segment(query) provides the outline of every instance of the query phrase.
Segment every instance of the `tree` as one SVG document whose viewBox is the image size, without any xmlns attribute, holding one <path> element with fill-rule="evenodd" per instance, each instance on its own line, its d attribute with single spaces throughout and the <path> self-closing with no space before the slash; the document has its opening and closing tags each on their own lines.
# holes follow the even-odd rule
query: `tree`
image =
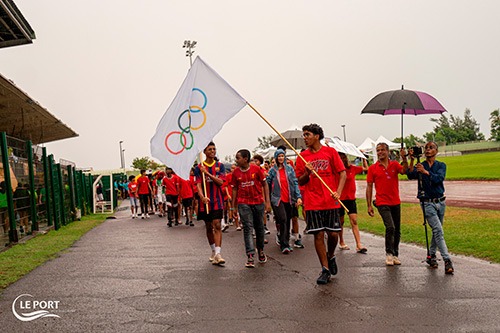
<svg viewBox="0 0 500 333">
<path fill-rule="evenodd" d="M 140 158 L 136 157 L 132 162 L 132 167 L 138 170 L 145 169 L 143 170 L 151 169 L 151 162 L 157 163 L 153 161 L 148 157 L 147 156 L 145 157 Z"/>
<path fill-rule="evenodd" d="M 256 149 L 266 149 L 270 147 L 271 147 L 271 143 L 270 143 L 274 136 L 275 135 L 267 135 L 269 136 L 264 136 L 257 138 L 257 139 L 259 143 Z"/>
<path fill-rule="evenodd" d="M 422 144 L 424 140 L 423 139 L 413 135 L 414 134 L 411 134 L 403 139 L 403 141 L 406 147 L 411 147 L 415 146 L 419 144 Z M 401 141 L 401 137 L 398 137 L 393 139 L 393 142 L 400 143 Z"/>
<path fill-rule="evenodd" d="M 452 143 L 470 141 L 483 140 L 485 139 L 484 134 L 480 132 L 479 123 L 472 117 L 470 109 L 466 109 L 464 113 L 464 120 L 458 116 L 450 115 L 449 120 L 443 113 L 440 118 L 431 118 L 430 120 L 437 124 L 434 128 L 434 132 L 429 132 L 424 134 L 425 141 L 442 141 L 448 144 Z"/>
<path fill-rule="evenodd" d="M 500 141 L 500 109 L 496 109 L 490 113 L 490 118 L 489 118 L 491 122 L 490 132 L 490 139 L 496 141 Z"/>
</svg>

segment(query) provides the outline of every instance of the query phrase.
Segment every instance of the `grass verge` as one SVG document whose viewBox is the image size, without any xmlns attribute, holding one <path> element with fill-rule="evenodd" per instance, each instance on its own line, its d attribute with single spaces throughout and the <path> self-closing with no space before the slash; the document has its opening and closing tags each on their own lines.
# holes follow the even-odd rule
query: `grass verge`
<svg viewBox="0 0 500 333">
<path fill-rule="evenodd" d="M 444 230 L 445 238 L 448 248 L 451 253 L 467 255 L 491 261 L 496 263 L 500 263 L 500 222 L 500 211 L 453 207 L 447 206 L 444 221 Z M 420 205 L 416 204 L 402 204 L 401 213 L 402 217 L 401 234 L 401 242 L 418 244 L 425 247 L 425 231 L 423 225 L 423 217 Z M 385 235 L 385 229 L 380 215 L 376 212 L 375 217 L 372 218 L 367 215 L 366 200 L 358 199 L 358 224 L 361 230 L 383 236 Z M 428 227 L 429 243 L 432 235 L 431 227 Z M 349 225 L 346 218 L 346 225 Z"/>
<path fill-rule="evenodd" d="M 57 231 L 52 230 L 46 234 L 39 235 L 23 243 L 18 244 L 7 250 L 0 253 L 0 291 L 4 289 L 8 286 L 47 261 L 57 257 L 61 251 L 65 250 L 71 246 L 85 234 L 90 230 L 103 222 L 110 214 L 94 214 L 96 215 L 84 216 L 81 221 L 76 221 L 64 226 Z"/>
</svg>

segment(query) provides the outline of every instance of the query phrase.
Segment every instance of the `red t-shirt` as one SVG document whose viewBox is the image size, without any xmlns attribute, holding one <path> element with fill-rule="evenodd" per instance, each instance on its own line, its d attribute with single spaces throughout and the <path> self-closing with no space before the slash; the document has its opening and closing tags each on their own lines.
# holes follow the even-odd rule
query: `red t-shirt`
<svg viewBox="0 0 500 333">
<path fill-rule="evenodd" d="M 173 174 L 172 173 L 171 178 L 168 178 L 168 176 L 165 176 L 162 181 L 162 182 L 165 187 L 165 194 L 168 195 L 172 195 L 174 196 L 179 195 L 180 179 L 177 175 Z"/>
<path fill-rule="evenodd" d="M 263 169 L 254 164 L 249 164 L 249 169 L 242 171 L 239 167 L 234 170 L 232 175 L 231 184 L 232 187 L 237 189 L 237 203 L 242 204 L 255 205 L 264 203 L 262 182 L 265 180 Z"/>
<path fill-rule="evenodd" d="M 341 196 L 341 201 L 344 200 L 355 200 L 356 198 L 356 190 L 355 175 L 363 172 L 363 168 L 358 166 L 352 165 L 350 165 L 346 170 L 346 179 L 344 187 Z"/>
<path fill-rule="evenodd" d="M 192 185 L 190 182 L 190 180 L 185 180 L 181 178 L 179 178 L 180 182 L 180 196 L 182 199 L 186 199 L 193 198 L 193 192 Z"/>
<path fill-rule="evenodd" d="M 290 202 L 289 186 L 286 174 L 285 168 L 284 167 L 280 169 L 279 170 L 280 192 L 281 196 L 280 200 L 283 202 L 288 203 Z"/>
<path fill-rule="evenodd" d="M 148 177 L 146 176 L 140 176 L 137 180 L 138 192 L 136 193 L 141 194 L 148 194 L 150 193 L 149 186 L 150 182 Z"/>
<path fill-rule="evenodd" d="M 132 197 L 136 197 L 136 193 L 138 186 L 138 185 L 136 181 L 133 181 L 128 183 L 129 196 Z"/>
<path fill-rule="evenodd" d="M 387 205 L 391 206 L 400 204 L 399 187 L 398 174 L 404 169 L 397 161 L 389 161 L 387 169 L 378 161 L 369 167 L 367 175 L 367 183 L 375 183 L 376 201 L 376 205 Z"/>
<path fill-rule="evenodd" d="M 330 188 L 333 192 L 337 190 L 338 182 L 339 178 L 337 173 L 346 170 L 336 150 L 330 147 L 322 146 L 320 150 L 314 153 L 308 149 L 300 154 L 305 160 L 313 165 L 314 169 L 323 180 Z M 324 210 L 340 208 L 339 202 L 332 197 L 328 189 L 322 183 L 320 179 L 311 172 L 309 180 L 304 186 L 304 206 L 305 210 Z M 305 173 L 305 164 L 301 157 L 296 160 L 296 173 L 298 178 Z"/>
</svg>

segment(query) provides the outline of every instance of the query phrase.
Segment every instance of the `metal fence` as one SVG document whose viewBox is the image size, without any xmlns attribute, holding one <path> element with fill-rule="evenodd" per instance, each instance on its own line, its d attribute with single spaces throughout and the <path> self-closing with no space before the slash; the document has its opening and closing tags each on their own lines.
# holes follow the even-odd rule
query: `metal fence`
<svg viewBox="0 0 500 333">
<path fill-rule="evenodd" d="M 0 170 L 0 222 L 2 235 L 6 245 L 17 243 L 19 239 L 48 228 L 53 228 L 57 230 L 62 226 L 79 219 L 83 215 L 91 213 L 94 202 L 92 187 L 94 176 L 76 169 L 74 163 L 56 163 L 53 155 L 47 155 L 46 147 L 33 146 L 31 142 L 9 137 L 4 132 L 0 132 L 0 153 L 1 157 Z"/>
</svg>

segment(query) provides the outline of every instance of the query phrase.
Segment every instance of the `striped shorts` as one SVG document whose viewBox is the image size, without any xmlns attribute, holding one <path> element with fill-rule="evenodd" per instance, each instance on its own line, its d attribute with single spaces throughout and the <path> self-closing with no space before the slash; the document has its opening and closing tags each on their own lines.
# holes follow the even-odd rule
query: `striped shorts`
<svg viewBox="0 0 500 333">
<path fill-rule="evenodd" d="M 329 210 L 314 210 L 306 211 L 306 218 L 307 222 L 306 233 L 314 234 L 320 231 L 327 231 L 340 232 L 341 230 L 340 218 L 339 209 L 331 209 Z"/>
</svg>

